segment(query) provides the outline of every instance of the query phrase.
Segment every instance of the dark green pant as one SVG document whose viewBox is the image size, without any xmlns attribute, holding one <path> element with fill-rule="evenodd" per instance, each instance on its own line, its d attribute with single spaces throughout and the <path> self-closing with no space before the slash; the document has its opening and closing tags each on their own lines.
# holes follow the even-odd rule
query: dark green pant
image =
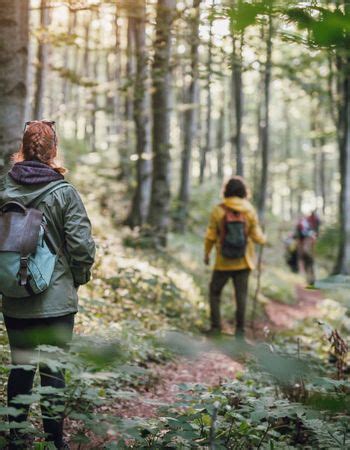
<svg viewBox="0 0 350 450">
<path fill-rule="evenodd" d="M 244 270 L 230 271 L 222 271 L 214 270 L 210 284 L 210 306 L 211 326 L 213 330 L 221 330 L 221 318 L 220 309 L 221 293 L 228 280 L 232 279 L 234 287 L 236 302 L 236 334 L 244 334 L 245 318 L 245 314 L 248 291 L 248 281 L 250 272 L 249 268 Z"/>
</svg>

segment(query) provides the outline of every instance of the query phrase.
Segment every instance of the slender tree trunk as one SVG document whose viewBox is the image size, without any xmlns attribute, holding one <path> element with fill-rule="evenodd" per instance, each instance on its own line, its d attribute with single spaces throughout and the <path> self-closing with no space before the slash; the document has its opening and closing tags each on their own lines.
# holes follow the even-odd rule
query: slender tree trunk
<svg viewBox="0 0 350 450">
<path fill-rule="evenodd" d="M 87 17 L 85 17 L 83 27 L 84 25 L 84 40 L 83 63 L 83 73 L 85 77 L 89 78 L 90 74 L 90 52 L 89 43 L 91 28 L 91 24 L 92 16 L 90 10 Z M 90 142 L 91 136 L 90 121 L 90 117 L 91 113 L 86 107 L 86 99 L 89 95 L 86 87 L 83 88 L 84 98 L 84 107 L 85 111 L 84 112 L 85 126 L 84 139 L 88 142 Z"/>
<path fill-rule="evenodd" d="M 319 163 L 318 144 L 318 140 L 316 135 L 318 130 L 317 129 L 317 110 L 320 105 L 316 104 L 316 106 L 312 100 L 312 104 L 310 110 L 311 114 L 310 121 L 310 127 L 311 137 L 310 139 L 313 156 L 314 167 L 313 168 L 313 182 L 314 194 L 317 201 L 320 196 L 319 171 Z"/>
<path fill-rule="evenodd" d="M 153 66 L 153 91 L 152 95 L 153 117 L 153 172 L 152 189 L 150 209 L 148 221 L 151 228 L 151 232 L 156 243 L 161 246 L 165 246 L 167 241 L 167 233 L 169 222 L 170 184 L 170 87 L 171 68 L 170 66 L 171 44 L 171 31 L 172 23 L 174 19 L 176 4 L 176 0 L 158 0 L 157 7 L 156 30 L 155 50 Z"/>
<path fill-rule="evenodd" d="M 115 69 L 114 71 L 115 75 L 116 87 L 116 92 L 114 96 L 114 117 L 115 127 L 114 127 L 116 135 L 119 136 L 121 129 L 120 123 L 121 109 L 121 87 L 120 83 L 122 71 L 121 73 L 121 30 L 118 22 L 119 12 L 119 8 L 116 4 L 115 29 L 115 53 L 116 57 L 115 62 Z"/>
<path fill-rule="evenodd" d="M 0 73 L 0 171 L 5 170 L 11 154 L 17 150 L 23 128 L 23 121 L 25 109 L 25 103 L 27 92 L 28 19 L 29 19 L 28 9 L 29 5 L 28 0 L 2 0 L 0 3 L 0 64 L 1 68 Z"/>
<path fill-rule="evenodd" d="M 150 119 L 149 115 L 150 107 L 150 99 L 148 93 L 148 73 L 145 20 L 146 14 L 146 9 L 144 0 L 139 0 L 133 31 L 134 35 L 136 58 L 136 72 L 134 88 L 134 103 L 133 107 L 136 136 L 136 152 L 138 157 L 137 161 L 136 172 L 137 184 L 132 203 L 131 211 L 127 222 L 129 226 L 133 227 L 143 225 L 147 218 L 150 203 L 152 166 L 150 140 Z"/>
<path fill-rule="evenodd" d="M 243 96 L 242 73 L 242 66 L 243 60 L 242 56 L 243 44 L 243 32 L 240 39 L 239 46 L 235 36 L 232 34 L 232 52 L 231 87 L 232 109 L 234 120 L 235 135 L 232 136 L 232 146 L 234 150 L 233 153 L 235 155 L 236 163 L 236 174 L 242 176 L 244 175 L 244 168 L 242 146 L 242 130 L 243 108 Z"/>
<path fill-rule="evenodd" d="M 72 84 L 67 76 L 64 76 L 62 82 L 63 103 L 65 106 L 65 110 L 69 112 L 68 103 L 72 101 Z M 77 13 L 68 8 L 68 23 L 67 34 L 70 35 L 75 32 L 77 24 Z M 71 67 L 72 55 L 73 50 L 71 46 L 66 46 L 64 50 L 63 57 L 63 67 L 69 68 Z"/>
<path fill-rule="evenodd" d="M 90 137 L 90 146 L 92 151 L 96 153 L 98 145 L 97 126 L 97 114 L 99 107 L 99 100 L 98 87 L 94 86 L 91 90 L 91 104 L 90 127 L 91 132 Z M 93 80 L 97 83 L 99 83 L 100 76 L 99 69 L 101 59 L 100 58 L 100 51 L 98 45 L 101 39 L 101 30 L 99 27 L 96 33 L 95 39 L 97 42 L 94 47 L 93 54 L 92 70 Z M 99 13 L 97 11 L 93 17 L 96 21 L 100 19 Z"/>
<path fill-rule="evenodd" d="M 199 34 L 200 0 L 193 0 L 193 15 L 191 18 L 191 30 L 190 35 L 191 43 L 191 47 L 190 51 L 191 57 L 190 81 L 185 91 L 185 103 L 188 104 L 184 114 L 183 133 L 183 147 L 181 161 L 180 186 L 178 199 L 179 205 L 177 229 L 181 232 L 185 230 L 188 212 L 188 205 L 190 197 L 191 173 L 192 148 L 195 135 L 195 125 L 197 110 L 196 104 L 198 93 L 198 56 Z"/>
<path fill-rule="evenodd" d="M 44 118 L 45 96 L 45 90 L 47 77 L 49 53 L 49 47 L 47 41 L 47 28 L 49 25 L 50 19 L 49 0 L 41 0 L 40 17 L 40 21 L 41 33 L 39 38 L 37 54 L 37 66 L 35 82 L 36 90 L 35 88 L 33 111 L 33 118 L 36 120 L 40 120 Z"/>
<path fill-rule="evenodd" d="M 222 181 L 224 177 L 224 155 L 225 133 L 225 110 L 223 106 L 220 110 L 220 114 L 218 119 L 217 128 L 217 177 L 219 181 Z"/>
<path fill-rule="evenodd" d="M 268 21 L 268 30 L 266 46 L 266 61 L 265 66 L 264 89 L 263 119 L 261 148 L 261 162 L 261 174 L 260 193 L 258 205 L 258 210 L 261 221 L 264 221 L 265 212 L 267 195 L 270 152 L 269 135 L 269 127 L 270 125 L 269 120 L 270 98 L 271 71 L 272 65 L 272 36 L 273 32 L 272 17 L 270 13 Z"/>
<path fill-rule="evenodd" d="M 320 189 L 322 201 L 322 211 L 323 217 L 324 217 L 326 213 L 327 199 L 327 190 L 326 169 L 326 155 L 324 149 L 325 141 L 324 137 L 319 138 L 320 153 L 320 185 Z"/>
<path fill-rule="evenodd" d="M 131 178 L 130 151 L 130 148 L 133 148 L 133 142 L 134 132 L 133 134 L 134 115 L 133 90 L 134 86 L 136 69 L 135 50 L 135 37 L 134 30 L 136 22 L 134 16 L 129 16 L 127 22 L 127 37 L 126 58 L 125 75 L 126 85 L 124 89 L 125 94 L 123 115 L 124 127 L 123 140 L 119 144 L 119 162 L 120 168 L 119 179 L 127 180 Z"/>
<path fill-rule="evenodd" d="M 338 66 L 340 81 L 338 85 L 338 92 L 339 96 L 342 100 L 339 105 L 339 123 L 338 127 L 339 133 L 339 144 L 340 156 L 339 160 L 340 166 L 340 182 L 341 186 L 339 210 L 340 241 L 337 260 L 334 273 L 341 274 L 350 274 L 350 210 L 349 206 L 350 202 L 350 77 L 349 73 L 350 67 L 350 57 L 346 57 L 343 61 L 338 60 Z"/>
<path fill-rule="evenodd" d="M 212 126 L 211 122 L 212 114 L 212 95 L 211 91 L 212 75 L 213 44 L 213 20 L 210 16 L 209 23 L 209 35 L 208 48 L 207 71 L 207 83 L 206 87 L 207 93 L 207 106 L 206 110 L 205 131 L 205 142 L 201 152 L 200 164 L 200 168 L 199 183 L 202 184 L 204 180 L 205 172 L 207 164 L 207 156 L 211 148 L 211 130 Z M 211 13 L 214 9 L 214 1 L 212 4 Z"/>
</svg>

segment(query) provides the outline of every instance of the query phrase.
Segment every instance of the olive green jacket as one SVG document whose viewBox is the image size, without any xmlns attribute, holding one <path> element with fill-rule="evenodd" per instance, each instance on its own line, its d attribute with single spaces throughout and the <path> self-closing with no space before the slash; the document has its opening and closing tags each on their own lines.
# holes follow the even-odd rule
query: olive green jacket
<svg viewBox="0 0 350 450">
<path fill-rule="evenodd" d="M 46 219 L 49 233 L 56 246 L 63 249 L 58 258 L 49 288 L 41 294 L 21 299 L 3 297 L 2 306 L 3 315 L 16 318 L 39 318 L 56 317 L 77 312 L 78 300 L 77 290 L 78 286 L 87 283 L 90 278 L 90 270 L 93 264 L 95 255 L 95 246 L 91 233 L 91 225 L 82 201 L 76 189 L 72 185 L 67 184 L 44 198 L 37 207 L 42 211 Z M 22 202 L 26 207 L 50 187 L 61 182 L 55 182 L 31 185 L 22 185 L 17 183 L 8 175 L 0 179 L 0 204 L 10 200 L 16 200 Z"/>
</svg>

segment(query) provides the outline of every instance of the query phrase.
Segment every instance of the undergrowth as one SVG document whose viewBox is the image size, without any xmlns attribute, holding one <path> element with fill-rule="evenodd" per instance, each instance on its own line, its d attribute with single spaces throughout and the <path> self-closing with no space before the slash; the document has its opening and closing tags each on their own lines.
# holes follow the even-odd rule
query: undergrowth
<svg viewBox="0 0 350 450">
<path fill-rule="evenodd" d="M 40 359 L 64 368 L 67 375 L 67 388 L 60 394 L 66 402 L 64 413 L 68 419 L 69 439 L 80 449 L 191 449 L 195 448 L 226 449 L 350 449 L 349 409 L 350 403 L 350 386 L 346 372 L 339 374 L 335 364 L 329 362 L 330 344 L 325 336 L 330 328 L 309 320 L 261 345 L 238 344 L 230 337 L 208 342 L 198 334 L 207 324 L 207 286 L 211 271 L 203 265 L 201 247 L 209 205 L 202 193 L 195 196 L 189 229 L 185 235 L 171 234 L 168 252 L 157 252 L 134 245 L 136 237 L 120 225 L 127 212 L 127 204 L 119 201 L 123 188 L 114 181 L 114 170 L 101 170 L 100 176 L 94 176 L 94 191 L 90 187 L 91 167 L 82 167 L 75 179 L 83 193 L 93 223 L 98 245 L 97 259 L 91 283 L 80 290 L 80 308 L 73 345 L 69 355 L 57 353 L 57 349 L 43 348 Z M 181 355 L 209 351 L 210 348 L 245 362 L 245 370 L 234 379 L 224 380 L 220 385 L 210 387 L 199 384 L 183 385 L 177 402 L 160 409 L 155 419 L 121 418 L 114 405 L 138 398 L 138 392 L 158 383 L 151 365 L 164 363 Z M 267 247 L 264 259 L 260 308 L 269 299 L 291 303 L 295 300 L 294 285 L 301 280 L 283 269 L 283 246 L 276 227 L 270 239 L 278 242 L 278 247 Z M 34 401 L 31 419 L 25 426 L 36 439 L 34 446 L 37 450 L 50 447 L 42 442 L 38 400 L 54 393 L 36 386 L 30 398 L 23 398 L 22 402 Z M 349 331 L 346 307 L 331 299 L 322 302 L 322 317 L 343 334 Z M 4 329 L 0 322 L 0 395 L 4 400 L 9 357 Z M 0 448 L 6 446 L 8 427 L 5 417 L 9 411 L 3 402 L 0 406 Z M 232 296 L 227 288 L 224 300 L 224 315 L 233 316 Z M 250 296 L 254 296 L 255 281 L 253 277 Z"/>
</svg>

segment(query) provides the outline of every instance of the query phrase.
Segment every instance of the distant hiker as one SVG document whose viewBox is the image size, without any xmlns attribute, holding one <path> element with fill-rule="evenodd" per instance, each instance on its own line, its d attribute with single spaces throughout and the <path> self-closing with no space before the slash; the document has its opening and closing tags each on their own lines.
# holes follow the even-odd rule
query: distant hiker
<svg viewBox="0 0 350 450">
<path fill-rule="evenodd" d="M 307 217 L 303 216 L 300 218 L 296 228 L 297 245 L 298 253 L 298 259 L 302 264 L 306 275 L 307 283 L 311 286 L 313 286 L 315 282 L 314 259 L 314 250 L 316 239 L 318 235 L 320 223 L 318 216 L 316 216 L 314 211 L 314 213 Z"/>
<path fill-rule="evenodd" d="M 95 245 L 91 235 L 91 225 L 81 199 L 76 189 L 64 179 L 65 170 L 56 163 L 57 141 L 54 122 L 44 121 L 26 122 L 21 148 L 14 158 L 15 163 L 7 175 L 0 180 L 0 267 L 8 263 L 7 271 L 0 270 L 0 291 L 3 295 L 3 314 L 10 345 L 12 364 L 7 386 L 8 406 L 22 411 L 17 415 L 8 414 L 12 427 L 10 431 L 10 449 L 26 449 L 32 447 L 19 427 L 27 420 L 29 405 L 15 401 L 18 395 L 30 395 L 36 370 L 33 360 L 37 355 L 36 346 L 48 345 L 66 349 L 71 341 L 78 301 L 77 288 L 89 281 L 91 267 L 94 261 Z M 63 418 L 59 415 L 63 408 L 61 397 L 51 392 L 47 395 L 43 394 L 42 413 L 46 441 L 53 442 L 56 449 L 69 449 L 68 445 L 63 439 Z M 65 378 L 63 370 L 41 363 L 39 368 L 42 387 L 61 389 L 65 388 Z M 61 409 L 51 412 L 51 405 L 56 405 Z M 26 368 L 16 367 L 25 364 Z"/>
<path fill-rule="evenodd" d="M 307 220 L 311 229 L 313 230 L 316 236 L 316 238 L 319 234 L 320 227 L 321 225 L 321 221 L 319 216 L 316 210 L 314 210 L 307 218 Z"/>
<path fill-rule="evenodd" d="M 236 302 L 236 337 L 244 336 L 245 326 L 245 315 L 248 292 L 248 281 L 251 270 L 254 269 L 254 243 L 264 245 L 266 239 L 258 222 L 257 214 L 248 199 L 248 191 L 244 180 L 238 176 L 234 176 L 225 184 L 223 202 L 213 208 L 205 238 L 205 250 L 204 261 L 208 266 L 210 253 L 215 244 L 216 250 L 216 259 L 210 285 L 210 315 L 212 332 L 221 332 L 221 326 L 220 303 L 222 290 L 230 278 L 233 282 Z"/>
</svg>

